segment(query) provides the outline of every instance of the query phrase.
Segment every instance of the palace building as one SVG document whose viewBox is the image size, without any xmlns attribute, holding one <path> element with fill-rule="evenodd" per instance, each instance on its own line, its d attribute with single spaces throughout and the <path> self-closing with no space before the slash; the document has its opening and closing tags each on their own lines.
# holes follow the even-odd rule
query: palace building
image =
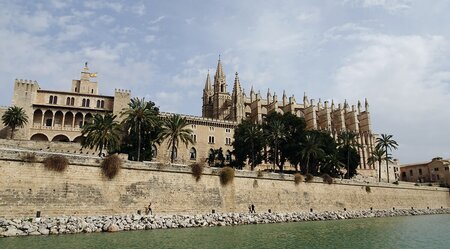
<svg viewBox="0 0 450 249">
<path fill-rule="evenodd" d="M 182 115 L 189 121 L 196 144 L 187 146 L 180 145 L 176 152 L 176 162 L 181 163 L 188 163 L 204 160 L 213 150 L 221 148 L 227 161 L 231 160 L 232 143 L 235 127 L 245 119 L 260 123 L 265 119 L 266 115 L 272 112 L 283 113 L 291 113 L 306 120 L 307 129 L 327 131 L 335 138 L 343 131 L 350 131 L 359 134 L 358 141 L 362 146 L 358 149 L 361 156 L 361 163 L 359 171 L 367 169 L 367 174 L 374 174 L 374 167 L 367 163 L 367 159 L 373 150 L 375 141 L 371 128 L 369 105 L 366 99 L 363 107 L 359 100 L 357 104 L 350 106 L 345 100 L 343 104 L 325 101 L 310 99 L 305 94 L 302 103 L 298 103 L 292 94 L 289 98 L 284 91 L 281 99 L 269 90 L 264 98 L 252 88 L 248 96 L 242 89 L 238 73 L 235 74 L 234 83 L 231 93 L 227 91 L 228 86 L 225 73 L 220 59 L 219 59 L 213 82 L 208 71 L 203 92 L 202 116 Z M 99 95 L 97 82 L 92 81 L 97 75 L 90 72 L 86 64 L 82 71 L 80 80 L 73 80 L 71 90 L 66 92 L 62 91 L 43 90 L 36 81 L 24 80 L 14 80 L 14 92 L 12 104 L 24 108 L 29 118 L 27 126 L 17 132 L 16 138 L 28 140 L 68 142 L 81 142 L 81 127 L 96 114 L 112 113 L 120 117 L 120 112 L 127 107 L 131 97 L 130 91 L 124 90 L 115 90 L 114 96 Z M 154 147 L 156 160 L 169 161 L 170 153 L 166 143 Z M 161 116 L 167 116 L 172 114 L 162 112 Z M 5 110 L 0 110 L 1 115 Z M 0 130 L 0 136 L 4 136 Z"/>
</svg>

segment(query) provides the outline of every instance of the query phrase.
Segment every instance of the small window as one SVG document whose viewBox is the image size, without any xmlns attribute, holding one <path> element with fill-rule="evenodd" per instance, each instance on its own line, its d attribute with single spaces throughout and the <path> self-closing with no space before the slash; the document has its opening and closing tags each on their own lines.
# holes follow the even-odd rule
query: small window
<svg viewBox="0 0 450 249">
<path fill-rule="evenodd" d="M 57 96 L 54 96 L 53 100 L 53 104 L 57 104 Z"/>
<path fill-rule="evenodd" d="M 190 150 L 190 160 L 196 160 L 196 150 L 193 146 Z"/>
<path fill-rule="evenodd" d="M 227 137 L 225 141 L 226 146 L 227 145 L 231 145 L 231 138 L 229 138 Z"/>
<path fill-rule="evenodd" d="M 67 97 L 66 101 L 66 105 L 70 105 L 71 102 L 70 97 Z"/>
<path fill-rule="evenodd" d="M 216 129 L 213 127 L 209 127 L 209 131 L 214 131 Z"/>
<path fill-rule="evenodd" d="M 196 129 L 196 125 L 194 124 L 192 124 L 191 127 L 192 129 Z"/>
<path fill-rule="evenodd" d="M 76 86 L 75 88 L 75 92 L 78 92 L 78 88 Z"/>
<path fill-rule="evenodd" d="M 52 104 L 53 102 L 53 97 L 54 96 L 50 95 L 49 100 L 49 104 Z"/>
<path fill-rule="evenodd" d="M 74 106 L 74 96 L 73 98 L 72 96 L 70 105 L 73 106 Z"/>
<path fill-rule="evenodd" d="M 195 142 L 197 141 L 196 136 L 196 134 L 191 134 L 191 137 L 194 143 Z"/>
<path fill-rule="evenodd" d="M 88 98 L 86 101 L 86 107 L 89 107 L 90 105 L 90 100 Z"/>
<path fill-rule="evenodd" d="M 100 100 L 97 100 L 97 108 L 100 108 Z"/>
<path fill-rule="evenodd" d="M 225 132 L 228 133 L 232 132 L 231 131 L 231 129 L 230 128 L 226 128 Z"/>
<path fill-rule="evenodd" d="M 82 99 L 82 107 L 85 107 L 86 105 L 86 99 Z"/>
<path fill-rule="evenodd" d="M 420 169 L 418 171 L 420 176 L 421 174 L 422 176 L 422 169 Z"/>
<path fill-rule="evenodd" d="M 101 100 L 101 106 L 99 107 L 104 108 L 104 104 L 105 104 L 104 100 Z"/>
<path fill-rule="evenodd" d="M 215 141 L 214 136 L 209 136 L 208 139 L 208 143 L 210 144 L 214 144 L 215 143 L 214 139 Z"/>
<path fill-rule="evenodd" d="M 439 168 L 435 168 L 434 171 L 439 171 Z"/>
<path fill-rule="evenodd" d="M 410 176 L 413 176 L 413 170 L 410 170 Z"/>
<path fill-rule="evenodd" d="M 94 91 L 95 90 L 91 89 L 91 93 L 94 93 Z"/>
<path fill-rule="evenodd" d="M 445 171 L 449 171 L 449 167 L 448 166 L 444 168 Z"/>
</svg>

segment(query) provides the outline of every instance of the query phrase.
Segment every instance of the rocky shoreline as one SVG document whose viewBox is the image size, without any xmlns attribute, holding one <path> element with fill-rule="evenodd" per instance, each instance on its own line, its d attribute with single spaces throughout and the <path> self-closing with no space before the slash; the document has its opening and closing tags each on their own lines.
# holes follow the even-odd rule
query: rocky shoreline
<svg viewBox="0 0 450 249">
<path fill-rule="evenodd" d="M 260 224 L 290 222 L 315 221 L 324 220 L 336 220 L 362 218 L 381 217 L 406 216 L 440 214 L 450 214 L 450 208 L 443 208 L 439 209 L 413 209 L 358 211 L 339 211 L 317 212 L 269 213 L 217 213 L 193 215 L 140 215 L 136 214 L 130 215 L 74 217 L 73 216 L 9 219 L 0 218 L 0 237 L 5 237 L 35 235 L 68 234 L 81 233 L 104 232 L 177 228 L 224 226 L 229 226 L 251 224 Z"/>
</svg>

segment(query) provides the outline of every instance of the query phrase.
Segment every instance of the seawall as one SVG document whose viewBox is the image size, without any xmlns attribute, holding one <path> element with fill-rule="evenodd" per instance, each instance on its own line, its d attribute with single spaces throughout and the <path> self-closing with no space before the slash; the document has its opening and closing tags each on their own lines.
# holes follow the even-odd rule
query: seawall
<svg viewBox="0 0 450 249">
<path fill-rule="evenodd" d="M 436 209 L 450 207 L 450 198 L 449 189 L 445 188 L 406 185 L 356 183 L 338 180 L 330 185 L 319 181 L 295 185 L 291 175 L 270 174 L 266 173 L 258 178 L 256 172 L 237 171 L 233 182 L 226 186 L 222 186 L 217 175 L 218 169 L 206 168 L 202 177 L 198 182 L 192 177 L 189 167 L 181 166 L 172 166 L 153 163 L 145 163 L 125 162 L 121 171 L 112 181 L 102 177 L 100 166 L 101 158 L 76 156 L 67 154 L 70 164 L 63 173 L 46 170 L 41 162 L 48 154 L 44 152 L 36 152 L 36 163 L 23 162 L 24 151 L 2 149 L 0 153 L 0 217 L 8 218 L 17 217 L 34 217 L 39 210 L 43 216 L 73 215 L 78 216 L 126 214 L 136 213 L 143 210 L 151 201 L 153 212 L 159 214 L 197 214 L 210 213 L 213 209 L 217 212 L 248 212 L 248 205 L 254 203 L 257 212 L 295 212 L 308 211 L 312 209 L 316 212 L 345 210 L 393 209 L 408 209 L 412 207 L 416 209 Z M 370 186 L 370 191 L 365 187 Z"/>
</svg>

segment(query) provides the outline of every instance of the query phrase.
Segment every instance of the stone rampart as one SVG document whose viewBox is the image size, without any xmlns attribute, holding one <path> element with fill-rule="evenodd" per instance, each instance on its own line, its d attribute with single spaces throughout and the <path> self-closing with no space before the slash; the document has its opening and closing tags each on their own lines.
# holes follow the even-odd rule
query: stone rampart
<svg viewBox="0 0 450 249">
<path fill-rule="evenodd" d="M 266 212 L 270 209 L 274 212 L 322 211 L 349 210 L 389 209 L 414 208 L 433 208 L 450 207 L 450 196 L 448 188 L 426 187 L 417 187 L 410 184 L 400 185 L 354 183 L 340 180 L 331 185 L 322 183 L 318 178 L 316 182 L 295 184 L 291 175 L 285 175 L 265 173 L 259 178 L 256 172 L 237 171 L 233 182 L 226 186 L 222 186 L 217 175 L 219 169 L 206 168 L 202 177 L 197 183 L 187 166 L 172 166 L 147 162 L 142 163 L 126 162 L 116 178 L 109 180 L 103 177 L 99 165 L 102 159 L 94 157 L 80 156 L 67 154 L 70 164 L 63 173 L 46 170 L 41 162 L 49 153 L 36 151 L 36 162 L 24 162 L 23 157 L 28 152 L 9 149 L 0 151 L 0 217 L 24 217 L 35 216 L 38 210 L 44 216 L 76 215 L 80 216 L 95 215 L 130 214 L 144 209 L 151 201 L 154 214 L 190 214 L 207 213 L 213 210 L 217 212 L 248 212 L 248 205 L 254 204 L 257 212 Z"/>
</svg>

